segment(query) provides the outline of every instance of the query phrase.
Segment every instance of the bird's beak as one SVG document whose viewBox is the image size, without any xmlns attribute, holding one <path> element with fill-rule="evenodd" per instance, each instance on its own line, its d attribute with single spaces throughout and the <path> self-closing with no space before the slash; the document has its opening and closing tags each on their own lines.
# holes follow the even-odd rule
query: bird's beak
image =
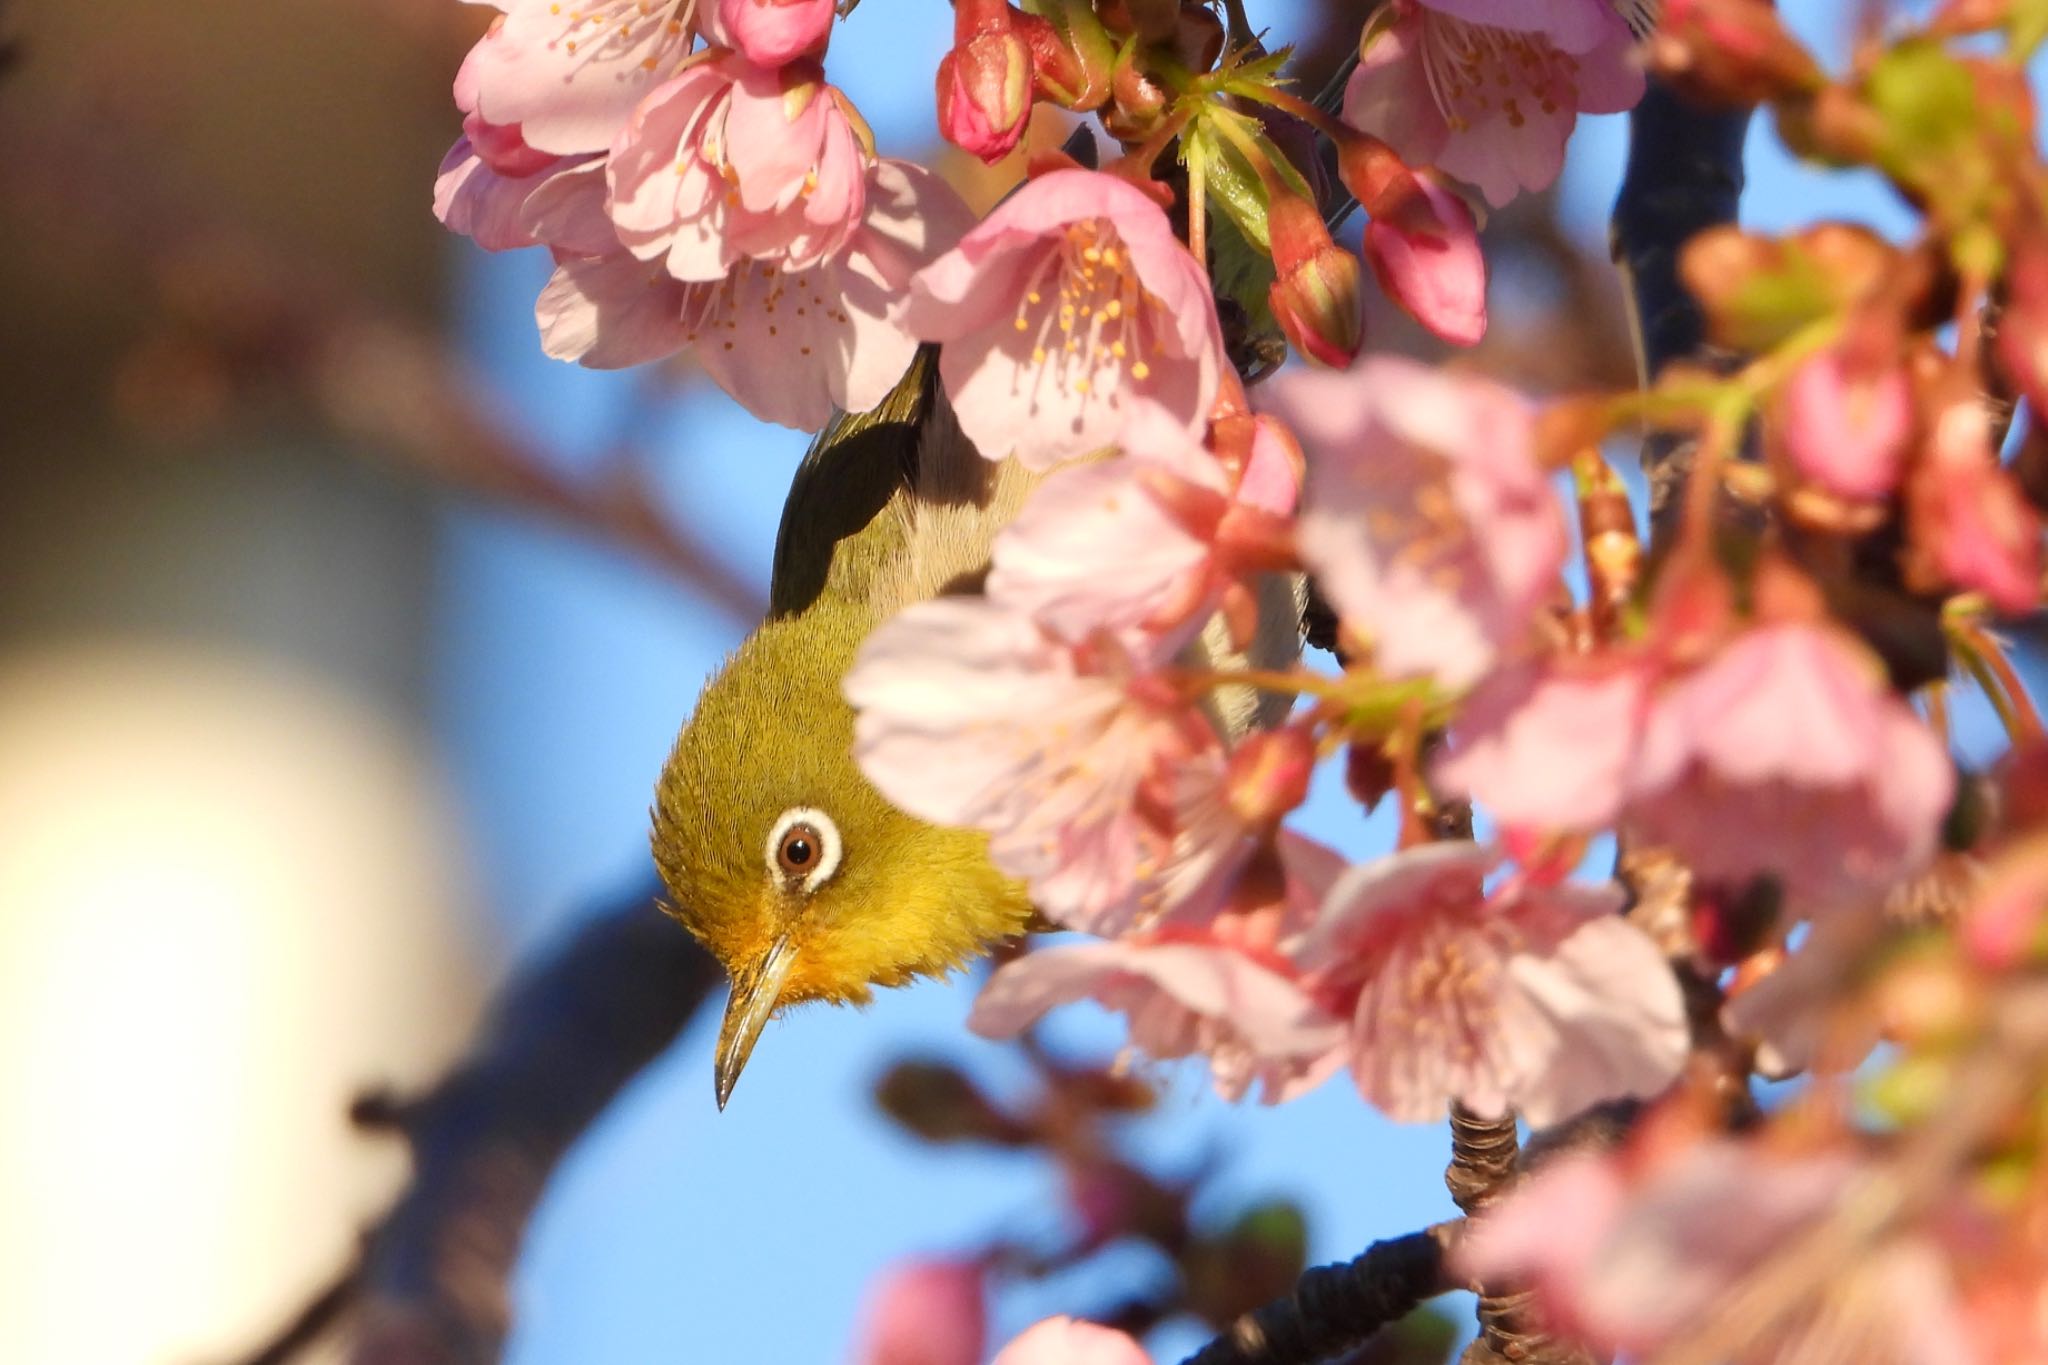
<svg viewBox="0 0 2048 1365">
<path fill-rule="evenodd" d="M 723 1110 L 762 1031 L 779 1002 L 784 987 L 796 959 L 795 949 L 787 936 L 778 938 L 753 973 L 734 977 L 717 1044 L 715 1059 L 715 1090 L 718 1109 Z"/>
</svg>

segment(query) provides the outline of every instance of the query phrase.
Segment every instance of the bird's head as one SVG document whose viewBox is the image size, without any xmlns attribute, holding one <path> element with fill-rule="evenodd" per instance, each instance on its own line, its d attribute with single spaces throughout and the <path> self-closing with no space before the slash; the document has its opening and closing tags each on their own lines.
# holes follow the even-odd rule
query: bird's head
<svg viewBox="0 0 2048 1365">
<path fill-rule="evenodd" d="M 704 689 L 695 714 L 681 732 L 659 782 L 653 816 L 653 846 L 676 916 L 724 965 L 732 988 L 716 1051 L 716 1092 L 722 1109 L 766 1022 L 785 1007 L 812 1001 L 865 1004 L 875 988 L 960 968 L 994 941 L 1021 931 L 1030 912 L 1022 890 L 989 864 L 983 835 L 936 827 L 895 810 L 861 775 L 852 757 L 853 715 L 839 688 L 868 623 L 856 611 L 823 607 L 800 615 L 771 619 L 745 641 Z"/>
</svg>

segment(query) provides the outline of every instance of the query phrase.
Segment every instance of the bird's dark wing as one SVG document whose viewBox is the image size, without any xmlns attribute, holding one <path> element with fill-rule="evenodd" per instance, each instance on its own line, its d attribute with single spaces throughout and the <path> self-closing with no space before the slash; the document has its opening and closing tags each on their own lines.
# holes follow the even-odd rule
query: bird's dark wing
<svg viewBox="0 0 2048 1365">
<path fill-rule="evenodd" d="M 921 432 L 938 398 L 936 346 L 922 346 L 896 387 L 874 409 L 858 414 L 838 413 L 817 436 L 794 474 L 778 531 L 772 570 L 769 615 L 774 617 L 801 613 L 830 587 L 850 595 L 865 595 L 865 579 L 878 569 L 894 547 L 880 542 L 901 534 L 883 514 L 896 494 L 915 485 Z"/>
</svg>

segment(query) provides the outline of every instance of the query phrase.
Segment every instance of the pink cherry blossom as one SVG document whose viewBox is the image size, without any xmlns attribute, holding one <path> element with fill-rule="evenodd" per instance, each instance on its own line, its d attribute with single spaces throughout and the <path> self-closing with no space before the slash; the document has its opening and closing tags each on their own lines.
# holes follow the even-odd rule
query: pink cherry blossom
<svg viewBox="0 0 2048 1365">
<path fill-rule="evenodd" d="M 1899 482 L 1914 424 L 1913 394 L 1904 369 L 1896 365 L 1879 367 L 1870 373 L 1856 373 L 1839 349 L 1829 349 L 1804 361 L 1786 382 L 1779 413 L 1785 450 L 1798 474 L 1841 498 L 1868 500 L 1886 497 Z"/>
<path fill-rule="evenodd" d="M 812 268 L 843 251 L 863 222 L 868 167 L 873 160 L 837 91 L 823 82 L 814 62 L 766 70 L 735 54 L 695 62 L 647 96 L 618 131 L 609 160 L 610 211 L 622 241 L 641 259 L 665 259 L 671 275 L 689 282 L 719 282 L 743 261 L 760 261 L 791 272 Z"/>
<path fill-rule="evenodd" d="M 688 55 L 695 38 L 696 0 L 586 0 L 572 5 L 553 0 L 493 0 L 504 13 L 472 52 L 476 112 L 495 125 L 519 127 L 526 143 L 537 150 L 566 155 L 603 151 L 641 97 L 670 77 Z"/>
<path fill-rule="evenodd" d="M 764 67 L 777 67 L 823 46 L 835 14 L 835 0 L 718 0 L 710 16 L 709 38 L 740 51 L 749 61 Z"/>
<path fill-rule="evenodd" d="M 1012 456 L 1039 470 L 1118 444 L 1142 413 L 1161 413 L 1193 437 L 1199 435 L 1218 390 L 1225 361 L 1213 300 L 1202 270 L 1177 239 L 1163 209 L 1134 184 L 1108 173 L 1066 168 L 1027 182 L 949 252 L 914 277 L 903 315 L 911 331 L 923 340 L 942 342 L 941 378 L 964 431 L 988 459 Z"/>
<path fill-rule="evenodd" d="M 1483 337 L 1487 326 L 1486 267 L 1479 243 L 1475 218 L 1464 200 L 1425 171 L 1412 177 L 1414 192 L 1374 214 L 1364 233 L 1365 255 L 1383 291 L 1407 313 L 1441 339 L 1456 345 L 1474 345 Z"/>
<path fill-rule="evenodd" d="M 1669 845 L 1700 876 L 1711 881 L 1741 881 L 1768 873 L 1797 901 L 1826 905 L 1915 870 L 1931 855 L 1954 789 L 1953 769 L 1943 746 L 1891 690 L 1877 661 L 1855 642 L 1827 626 L 1794 622 L 1751 628 L 1690 674 L 1665 687 L 1652 705 L 1633 770 L 1627 826 L 1653 843 Z"/>
<path fill-rule="evenodd" d="M 1261 418 L 1253 434 L 1248 461 L 1233 487 L 1221 463 L 1197 445 L 1171 460 L 1127 457 L 1058 469 L 1034 491 L 1018 517 L 994 542 L 988 596 L 1024 611 L 1052 632 L 1078 644 L 1100 631 L 1112 633 L 1133 657 L 1162 664 L 1208 620 L 1233 582 L 1265 565 L 1255 561 L 1258 548 L 1284 537 L 1300 481 L 1284 435 L 1270 418 Z"/>
<path fill-rule="evenodd" d="M 1344 120 L 1388 143 L 1410 164 L 1434 166 L 1477 187 L 1498 207 L 1521 191 L 1542 189 L 1555 181 L 1578 114 L 1618 112 L 1634 106 L 1644 89 L 1643 75 L 1632 59 L 1633 35 L 1607 0 L 1393 0 L 1388 21 L 1368 29 L 1359 65 L 1345 90 Z"/>
<path fill-rule="evenodd" d="M 960 1260 L 927 1260 L 902 1263 L 886 1272 L 871 1291 L 853 1360 L 859 1365 L 978 1365 L 985 1348 L 987 1329 L 983 1266 L 975 1262 Z"/>
<path fill-rule="evenodd" d="M 1473 797 L 1502 825 L 1530 830 L 1590 832 L 1611 824 L 1623 805 L 1656 671 L 1647 659 L 1632 654 L 1585 661 L 1563 658 L 1521 664 L 1500 671 L 1474 692 L 1452 726 L 1447 752 L 1436 768 L 1436 778 L 1447 791 Z"/>
<path fill-rule="evenodd" d="M 1952 1297 L 1949 1274 L 1936 1244 L 1913 1232 L 1899 1234 L 1824 1266 L 1773 1263 L 1837 1210 L 1872 1197 L 1869 1174 L 1850 1157 L 1781 1155 L 1730 1139 L 1711 1138 L 1679 1146 L 1651 1170 L 1631 1172 L 1613 1157 L 1569 1153 L 1542 1167 L 1506 1201 L 1485 1213 L 1457 1254 L 1462 1271 L 1476 1277 L 1530 1284 L 1549 1323 L 1600 1350 L 1644 1359 L 1671 1345 L 1694 1342 L 1709 1323 L 1718 1326 L 1747 1285 L 1787 1273 L 1806 1276 L 1813 1291 L 1774 1317 L 1738 1325 L 1732 1358 L 1803 1365 L 1851 1359 L 1894 1365 L 1964 1365 L 1975 1360 Z"/>
<path fill-rule="evenodd" d="M 1440 1118 L 1454 1101 L 1489 1117 L 1514 1109 L 1539 1128 L 1569 1117 L 1604 1099 L 1654 1095 L 1674 1080 L 1688 1050 L 1688 1030 L 1677 984 L 1653 942 L 1619 916 L 1619 888 L 1510 882 L 1488 894 L 1482 887 L 1499 856 L 1483 844 L 1445 843 L 1414 848 L 1349 870 L 1337 883 L 1295 955 L 1312 974 L 1317 999 L 1351 1017 L 1351 1067 L 1362 1095 L 1396 1121 L 1425 1122 Z"/>
<path fill-rule="evenodd" d="M 959 236 L 967 211 L 953 192 L 925 169 L 882 160 L 869 169 L 867 216 L 842 255 L 800 272 L 743 262 L 717 282 L 681 284 L 659 263 L 641 262 L 621 249 L 609 258 L 563 261 L 541 300 L 540 319 L 547 353 L 596 367 L 633 364 L 691 346 L 702 369 L 759 418 L 809 431 L 821 427 L 835 408 L 862 412 L 882 400 L 910 362 L 917 344 L 894 320 L 890 307 L 913 270 Z"/>
<path fill-rule="evenodd" d="M 1002 966 L 989 980 L 970 1018 L 970 1027 L 989 1037 L 1013 1037 L 1057 1005 L 1086 997 L 1129 1017 L 1130 1043 L 1152 1059 L 1169 1060 L 1200 1054 L 1207 1056 L 1218 1093 L 1238 1100 L 1256 1079 L 1267 1104 L 1292 1099 L 1318 1085 L 1342 1065 L 1343 1025 L 1303 993 L 1299 971 L 1280 948 L 1307 928 L 1343 863 L 1333 851 L 1290 832 L 1282 832 L 1276 845 L 1278 882 L 1249 893 L 1225 914 L 1214 904 L 1201 924 L 1137 932 L 1114 941 L 1041 949 Z"/>
<path fill-rule="evenodd" d="M 1268 387 L 1268 405 L 1291 425 L 1308 456 L 1308 480 L 1298 537 L 1301 554 L 1342 620 L 1370 642 L 1375 667 L 1387 676 L 1429 675 L 1447 687 L 1468 687 L 1520 641 L 1560 574 L 1566 545 L 1561 509 L 1532 451 L 1532 417 L 1527 403 L 1511 391 L 1481 379 L 1436 371 L 1403 359 L 1370 356 L 1344 373 L 1300 372 L 1282 375 Z"/>
<path fill-rule="evenodd" d="M 856 710 L 855 756 L 881 794 L 909 813 L 940 824 L 985 829 L 996 867 L 1029 883 L 1035 905 L 1064 924 L 1098 933 L 1128 929 L 1144 908 L 1147 885 L 1171 852 L 1172 833 L 1165 781 L 1168 772 L 1205 766 L 1221 780 L 1220 740 L 1198 711 L 1150 678 L 1132 673 L 1113 646 L 1072 646 L 1047 633 L 1021 612 L 984 599 L 944 599 L 912 605 L 878 628 L 865 643 L 843 687 Z"/>
<path fill-rule="evenodd" d="M 1139 1344 L 1124 1332 L 1062 1316 L 1044 1319 L 1013 1340 L 990 1365 L 1151 1365 L 1150 1357 Z"/>
<path fill-rule="evenodd" d="M 1055 1006 L 1088 997 L 1128 1017 L 1132 1045 L 1155 1060 L 1171 1060 L 1199 1054 L 1209 1057 L 1217 1092 L 1227 1099 L 1240 1099 L 1256 1079 L 1268 1104 L 1291 1099 L 1318 1085 L 1341 1065 L 1342 1024 L 1322 1011 L 1283 973 L 1229 947 L 1167 939 L 1156 941 L 1125 939 L 1042 949 L 1004 965 L 989 979 L 968 1021 L 974 1031 L 990 1038 L 1014 1037 Z"/>
</svg>

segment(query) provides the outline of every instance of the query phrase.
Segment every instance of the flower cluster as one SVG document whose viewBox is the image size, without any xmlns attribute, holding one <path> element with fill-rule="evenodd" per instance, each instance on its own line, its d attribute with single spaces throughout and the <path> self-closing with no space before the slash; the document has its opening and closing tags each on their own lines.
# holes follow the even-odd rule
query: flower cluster
<svg viewBox="0 0 2048 1365">
<path fill-rule="evenodd" d="M 1554 1122 L 1608 1097 L 1655 1094 L 1675 1077 L 1688 1040 L 1677 985 L 1652 941 L 1620 917 L 1618 892 L 1502 868 L 1499 851 L 1479 843 L 1422 844 L 1356 867 L 1285 828 L 1319 751 L 1345 734 L 1350 693 L 1277 727 L 1245 735 L 1204 698 L 1239 666 L 1214 646 L 1255 651 L 1260 576 L 1308 567 L 1372 662 L 1357 671 L 1359 702 L 1394 691 L 1445 695 L 1530 665 L 1529 617 L 1555 585 L 1566 549 L 1561 511 L 1534 454 L 1528 405 L 1494 386 L 1439 377 L 1399 360 L 1366 360 L 1355 371 L 1280 380 L 1270 413 L 1244 414 L 1227 398 L 1200 441 L 1163 413 L 1122 438 L 1118 457 L 1055 469 L 996 543 L 986 595 L 912 606 L 874 632 L 845 684 L 858 713 L 855 754 L 883 794 L 920 817 L 986 831 L 997 867 L 1024 881 L 1044 914 L 1107 941 L 1041 949 L 997 971 L 970 1023 L 995 1037 L 1018 1033 L 1059 1002 L 1088 996 L 1130 1017 L 1133 1045 L 1156 1059 L 1206 1054 L 1222 1092 L 1289 1099 L 1347 1064 L 1363 1095 L 1394 1118 L 1426 1122 L 1454 1105 Z"/>
<path fill-rule="evenodd" d="M 835 407 L 859 412 L 879 402 L 906 367 L 918 341 L 893 314 L 912 272 L 956 241 L 969 220 L 964 205 L 925 168 L 877 156 L 864 122 L 819 65 L 835 10 L 828 1 L 727 0 L 701 12 L 693 0 L 656 5 L 616 0 L 570 8 L 543 0 L 504 0 L 501 14 L 471 53 L 455 86 L 465 132 L 444 163 L 435 202 L 442 220 L 492 250 L 545 244 L 557 265 L 536 310 L 547 353 L 604 369 L 642 364 L 688 349 L 702 368 L 761 419 L 815 430 Z"/>
</svg>

